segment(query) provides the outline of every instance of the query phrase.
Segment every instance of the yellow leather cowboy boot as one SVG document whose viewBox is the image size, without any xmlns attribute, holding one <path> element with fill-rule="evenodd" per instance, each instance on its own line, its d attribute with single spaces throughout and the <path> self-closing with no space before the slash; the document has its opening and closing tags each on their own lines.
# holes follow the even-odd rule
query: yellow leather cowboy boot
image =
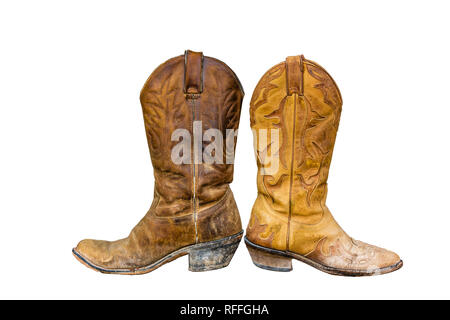
<svg viewBox="0 0 450 320">
<path fill-rule="evenodd" d="M 239 212 L 229 185 L 233 178 L 233 158 L 242 100 L 244 95 L 241 84 L 232 70 L 222 62 L 198 52 L 186 51 L 184 55 L 173 58 L 158 67 L 147 80 L 140 96 L 149 148 L 154 169 L 155 183 L 154 200 L 148 212 L 125 239 L 114 241 L 82 240 L 72 252 L 80 262 L 93 269 L 104 273 L 127 274 L 140 274 L 149 272 L 183 255 L 189 254 L 189 271 L 213 270 L 227 266 L 239 244 L 243 233 Z M 213 144 L 226 136 L 227 145 Z"/>
<path fill-rule="evenodd" d="M 325 204 L 327 192 L 327 179 L 342 107 L 342 100 L 338 87 L 328 73 L 316 63 L 296 55 L 273 67 L 262 77 L 252 96 L 250 112 L 259 172 L 257 179 L 258 195 L 253 207 L 245 241 L 254 263 L 261 268 L 278 271 L 292 271 L 292 257 L 330 274 L 352 276 L 362 276 L 388 273 L 400 268 L 403 264 L 397 254 L 353 239 L 346 234 L 336 222 Z"/>
</svg>

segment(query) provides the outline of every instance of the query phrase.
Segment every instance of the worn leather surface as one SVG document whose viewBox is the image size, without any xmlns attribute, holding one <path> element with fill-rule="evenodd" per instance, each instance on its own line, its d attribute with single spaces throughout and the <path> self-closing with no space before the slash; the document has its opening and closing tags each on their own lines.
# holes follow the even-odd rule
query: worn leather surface
<svg viewBox="0 0 450 320">
<path fill-rule="evenodd" d="M 176 164 L 171 161 L 172 148 L 180 141 L 172 141 L 171 136 L 175 129 L 187 129 L 192 136 L 194 121 L 202 120 L 202 134 L 210 128 L 219 129 L 225 138 L 226 129 L 238 129 L 242 101 L 244 94 L 239 80 L 230 68 L 219 60 L 205 56 L 201 53 L 187 51 L 184 55 L 173 58 L 159 66 L 150 76 L 144 86 L 140 94 L 148 143 L 155 176 L 155 193 L 152 206 L 144 217 L 131 232 L 127 238 L 116 241 L 82 240 L 74 250 L 88 261 L 106 269 L 131 269 L 146 266 L 180 248 L 197 243 L 215 240 L 239 233 L 242 229 L 239 213 L 229 185 L 233 179 L 233 164 L 226 164 L 224 149 L 224 164 L 208 164 L 202 163 Z M 200 150 L 207 146 L 208 142 L 199 143 Z M 194 142 L 192 137 L 191 145 L 194 151 Z"/>
<path fill-rule="evenodd" d="M 270 165 L 266 163 L 271 155 L 279 155 L 279 169 L 264 175 L 257 173 L 258 196 L 254 204 L 249 225 L 247 229 L 247 237 L 251 242 L 269 248 L 297 253 L 329 267 L 352 270 L 374 270 L 391 266 L 401 261 L 395 253 L 354 240 L 346 234 L 334 219 L 326 205 L 327 180 L 342 107 L 342 99 L 338 87 L 328 73 L 316 63 L 301 56 L 287 58 L 285 62 L 275 65 L 262 77 L 253 94 L 250 107 L 251 126 L 255 133 L 255 147 L 257 151 L 258 172 Z M 271 129 L 278 129 L 279 139 L 278 149 L 271 141 Z M 260 129 L 267 129 L 267 143 L 262 146 L 259 136 Z"/>
</svg>

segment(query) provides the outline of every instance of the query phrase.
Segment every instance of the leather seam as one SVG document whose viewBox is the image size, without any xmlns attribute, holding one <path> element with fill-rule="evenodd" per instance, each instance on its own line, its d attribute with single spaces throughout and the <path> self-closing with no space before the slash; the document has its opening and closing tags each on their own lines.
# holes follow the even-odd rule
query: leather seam
<svg viewBox="0 0 450 320">
<path fill-rule="evenodd" d="M 290 232 L 292 212 L 292 193 L 294 168 L 295 146 L 295 132 L 296 128 L 295 124 L 296 122 L 297 106 L 297 102 L 298 94 L 294 92 L 293 96 L 294 100 L 294 113 L 292 138 L 291 153 L 291 162 L 290 175 L 289 198 L 289 208 L 288 223 L 287 227 L 286 244 L 286 251 L 289 251 L 290 245 L 289 247 L 290 237 Z"/>
</svg>

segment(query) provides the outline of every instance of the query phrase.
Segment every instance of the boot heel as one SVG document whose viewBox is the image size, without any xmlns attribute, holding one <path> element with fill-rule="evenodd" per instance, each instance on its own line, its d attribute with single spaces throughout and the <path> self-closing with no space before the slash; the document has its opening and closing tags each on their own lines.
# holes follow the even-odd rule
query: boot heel
<svg viewBox="0 0 450 320">
<path fill-rule="evenodd" d="M 292 271 L 292 258 L 286 257 L 276 254 L 270 253 L 254 247 L 246 242 L 246 245 L 253 262 L 256 266 L 263 269 L 272 271 L 287 272 Z"/>
<path fill-rule="evenodd" d="M 243 232 L 240 232 L 239 234 L 213 241 L 196 245 L 189 253 L 189 270 L 195 272 L 214 270 L 228 266 L 233 256 L 239 245 Z"/>
</svg>

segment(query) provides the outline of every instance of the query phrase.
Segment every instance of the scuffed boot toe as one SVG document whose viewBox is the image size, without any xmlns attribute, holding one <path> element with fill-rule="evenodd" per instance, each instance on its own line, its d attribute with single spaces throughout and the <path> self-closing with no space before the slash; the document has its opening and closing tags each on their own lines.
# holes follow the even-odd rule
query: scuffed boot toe
<svg viewBox="0 0 450 320">
<path fill-rule="evenodd" d="M 391 272 L 399 269 L 402 267 L 403 263 L 399 256 L 396 253 L 389 250 L 365 243 L 361 241 L 353 240 L 353 242 L 359 250 L 358 254 L 363 257 L 361 262 L 364 261 L 366 265 L 367 272 L 374 274 L 383 274 Z"/>
<path fill-rule="evenodd" d="M 79 242 L 77 246 L 73 249 L 73 253 L 78 260 L 85 265 L 89 267 L 98 271 L 103 271 L 103 269 L 109 269 L 113 266 L 111 266 L 112 257 L 109 253 L 109 242 L 100 240 L 85 239 Z"/>
</svg>

